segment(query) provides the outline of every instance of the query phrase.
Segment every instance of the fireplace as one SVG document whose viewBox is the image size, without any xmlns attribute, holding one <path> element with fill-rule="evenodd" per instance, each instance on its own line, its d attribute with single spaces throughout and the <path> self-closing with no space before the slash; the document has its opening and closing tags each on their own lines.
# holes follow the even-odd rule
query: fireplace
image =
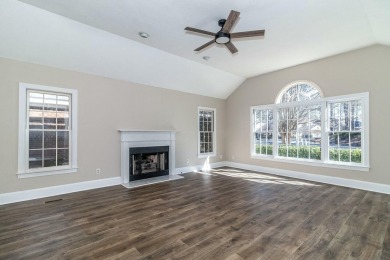
<svg viewBox="0 0 390 260">
<path fill-rule="evenodd" d="M 160 176 L 169 175 L 169 146 L 155 146 L 151 147 L 133 147 L 129 148 L 129 181 L 132 181 Z"/>
<path fill-rule="evenodd" d="M 174 176 L 176 177 L 175 172 L 175 140 L 176 130 L 129 130 L 123 129 L 119 130 L 121 137 L 121 179 L 122 185 L 128 188 L 132 187 L 138 183 L 150 183 L 154 180 L 169 179 Z M 140 168 L 135 167 L 133 175 L 133 167 L 130 154 L 134 155 L 140 153 L 144 156 L 143 160 L 141 156 L 141 174 L 140 172 Z M 164 176 L 160 176 L 156 178 L 149 178 L 148 176 L 155 174 L 156 164 L 159 166 L 158 168 L 163 171 Z M 149 157 L 144 154 L 154 153 L 154 155 L 164 153 L 163 158 L 158 155 L 156 160 L 156 156 Z M 164 148 L 157 148 L 157 151 L 149 150 L 154 147 L 166 147 Z M 146 165 L 148 159 L 151 164 Z M 133 176 L 132 181 L 130 181 L 130 176 Z M 158 159 L 160 163 L 155 163 Z M 165 162 L 163 167 L 161 162 Z M 144 163 L 144 167 L 142 169 L 142 163 Z M 134 179 L 138 179 L 140 181 L 134 181 Z"/>
</svg>

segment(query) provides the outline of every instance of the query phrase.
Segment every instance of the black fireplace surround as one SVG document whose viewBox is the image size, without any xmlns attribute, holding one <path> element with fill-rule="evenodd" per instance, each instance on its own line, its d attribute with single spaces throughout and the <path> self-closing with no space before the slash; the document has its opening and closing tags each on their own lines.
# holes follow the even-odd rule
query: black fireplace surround
<svg viewBox="0 0 390 260">
<path fill-rule="evenodd" d="M 165 175 L 169 175 L 169 146 L 157 146 L 153 147 L 133 147 L 129 148 L 129 181 L 132 181 L 149 178 L 161 176 Z"/>
</svg>

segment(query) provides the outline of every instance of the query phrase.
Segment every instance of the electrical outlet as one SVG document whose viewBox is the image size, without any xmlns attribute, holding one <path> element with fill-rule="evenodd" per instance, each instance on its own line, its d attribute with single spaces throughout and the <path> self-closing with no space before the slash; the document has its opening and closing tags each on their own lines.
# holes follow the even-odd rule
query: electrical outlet
<svg viewBox="0 0 390 260">
<path fill-rule="evenodd" d="M 220 159 L 224 158 L 223 157 L 222 153 L 220 156 Z"/>
<path fill-rule="evenodd" d="M 96 174 L 101 174 L 101 172 L 100 168 L 97 168 L 96 170 Z"/>
</svg>

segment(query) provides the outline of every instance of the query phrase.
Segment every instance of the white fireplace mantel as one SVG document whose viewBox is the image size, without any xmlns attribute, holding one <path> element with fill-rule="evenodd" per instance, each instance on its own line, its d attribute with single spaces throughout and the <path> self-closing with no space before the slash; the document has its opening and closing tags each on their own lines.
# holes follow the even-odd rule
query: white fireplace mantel
<svg viewBox="0 0 390 260">
<path fill-rule="evenodd" d="M 122 184 L 129 183 L 129 148 L 134 147 L 166 146 L 169 146 L 169 175 L 173 175 L 175 172 L 175 140 L 177 131 L 173 130 L 134 130 L 120 129 L 119 131 L 121 135 L 121 174 Z"/>
</svg>

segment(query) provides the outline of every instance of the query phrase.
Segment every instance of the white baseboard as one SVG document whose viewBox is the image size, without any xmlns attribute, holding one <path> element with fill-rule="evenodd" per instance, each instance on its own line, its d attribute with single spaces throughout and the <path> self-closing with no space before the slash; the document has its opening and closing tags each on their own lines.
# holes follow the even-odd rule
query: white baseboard
<svg viewBox="0 0 390 260">
<path fill-rule="evenodd" d="M 233 162 L 228 161 L 219 162 L 210 164 L 210 168 L 214 168 L 226 166 L 231 167 L 265 173 L 281 176 L 288 177 L 317 182 L 358 189 L 382 193 L 386 194 L 390 194 L 390 185 L 375 183 L 343 178 L 301 172 L 260 166 Z M 194 166 L 180 168 L 176 168 L 176 174 L 198 171 L 202 170 L 203 165 L 198 165 Z"/>
<path fill-rule="evenodd" d="M 86 190 L 111 186 L 121 184 L 121 177 L 112 177 L 114 178 L 109 178 L 90 181 L 76 183 L 56 186 L 42 188 L 22 191 L 0 194 L 0 205 L 12 203 L 17 202 L 30 200 L 47 197 L 64 194 Z"/>
<path fill-rule="evenodd" d="M 247 164 L 238 163 L 232 162 L 226 162 L 226 166 L 237 168 L 245 170 L 249 170 L 259 172 L 294 178 L 335 185 L 340 186 L 359 189 L 387 194 L 390 194 L 390 185 L 375 183 L 343 178 L 322 175 L 306 173 L 281 169 L 265 167 Z"/>
<path fill-rule="evenodd" d="M 288 177 L 335 185 L 359 189 L 376 192 L 387 194 L 390 194 L 390 185 L 369 182 L 322 175 L 299 172 L 274 168 L 265 167 L 254 165 L 231 162 L 225 161 L 214 163 L 209 164 L 211 168 L 216 168 L 225 166 L 265 173 Z M 0 205 L 30 200 L 75 192 L 117 185 L 121 185 L 121 177 L 112 177 L 114 178 L 109 178 L 77 183 L 55 186 L 23 191 L 0 194 Z M 176 168 L 173 174 L 182 174 L 202 170 L 203 165 L 197 165 L 193 166 Z"/>
<path fill-rule="evenodd" d="M 195 166 L 191 166 L 178 168 L 175 169 L 175 174 L 183 174 L 192 172 L 197 171 L 201 171 L 204 166 L 202 165 L 193 165 Z M 227 166 L 228 162 L 226 161 L 221 161 L 223 162 L 210 163 L 210 168 L 216 168 L 220 167 Z"/>
</svg>

